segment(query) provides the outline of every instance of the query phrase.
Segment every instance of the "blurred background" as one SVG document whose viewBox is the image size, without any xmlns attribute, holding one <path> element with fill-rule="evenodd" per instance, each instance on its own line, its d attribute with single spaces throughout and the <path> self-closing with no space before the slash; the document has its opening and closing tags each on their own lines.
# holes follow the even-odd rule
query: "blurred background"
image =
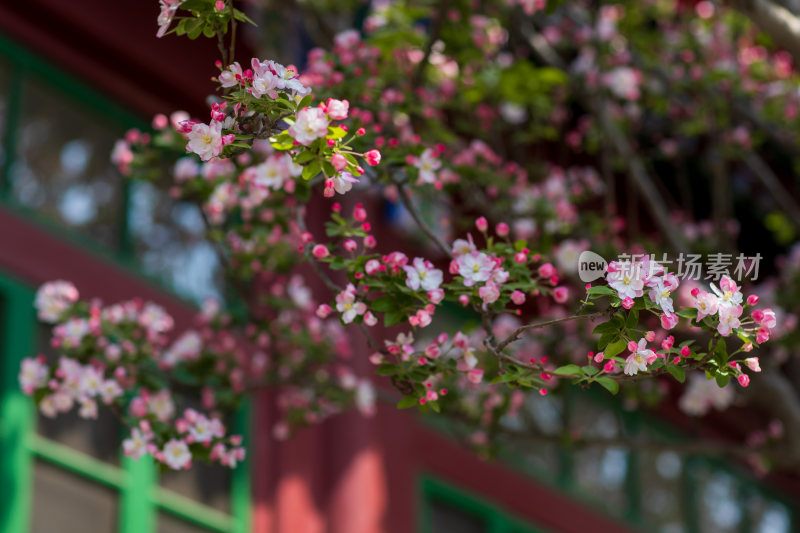
<svg viewBox="0 0 800 533">
<path fill-rule="evenodd" d="M 233 472 L 199 465 L 189 471 L 159 476 L 151 464 L 121 457 L 122 428 L 106 413 L 93 423 L 72 415 L 50 420 L 40 417 L 16 385 L 19 360 L 37 351 L 53 358 L 44 329 L 36 323 L 32 305 L 35 286 L 51 279 L 72 279 L 84 294 L 110 301 L 139 296 L 160 302 L 185 326 L 198 302 L 222 294 L 217 261 L 204 237 L 202 220 L 196 207 L 171 201 L 167 191 L 150 184 L 125 182 L 109 161 L 114 142 L 133 126 L 146 130 L 154 113 L 183 109 L 203 117 L 216 45 L 210 41 L 155 37 L 157 3 L 128 0 L 67 2 L 30 0 L 0 5 L 0 371 L 0 476 L 2 533 L 151 533 L 236 532 L 281 533 L 330 532 L 509 533 L 538 532 L 789 533 L 800 529 L 796 512 L 800 486 L 793 476 L 776 474 L 762 479 L 737 463 L 689 456 L 671 451 L 610 448 L 568 449 L 553 441 L 532 446 L 509 445 L 502 456 L 487 462 L 448 436 L 447 429 L 386 403 L 371 421 L 346 414 L 304 431 L 288 444 L 273 440 L 267 428 L 272 406 L 268 393 L 254 397 L 232 423 L 247 435 L 248 461 Z M 736 420 L 719 416 L 698 426 L 673 409 L 654 414 L 626 409 L 623 402 L 601 395 L 577 391 L 560 398 L 538 399 L 529 422 L 545 433 L 557 433 L 568 417 L 588 433 L 610 438 L 636 434 L 681 440 L 686 427 L 711 435 L 737 435 Z M 301 66 L 311 44 L 307 6 L 302 1 L 292 7 L 249 6 L 260 30 L 249 29 L 239 43 L 238 56 L 264 55 Z M 387 209 L 385 224 L 402 223 Z M 772 233 L 782 231 L 785 220 L 777 218 Z M 750 233 L 749 242 L 766 243 L 760 235 Z"/>
</svg>

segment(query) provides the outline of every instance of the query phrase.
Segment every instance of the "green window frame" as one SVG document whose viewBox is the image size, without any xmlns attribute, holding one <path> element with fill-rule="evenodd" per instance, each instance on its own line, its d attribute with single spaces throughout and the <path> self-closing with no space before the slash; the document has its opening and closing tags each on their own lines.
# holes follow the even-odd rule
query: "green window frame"
<svg viewBox="0 0 800 533">
<path fill-rule="evenodd" d="M 35 353 L 37 323 L 33 307 L 35 289 L 1 272 L 0 273 L 0 406 L 0 483 L 8 497 L 0 498 L 0 531 L 7 533 L 25 533 L 29 532 L 32 507 L 34 459 L 41 460 L 118 492 L 119 504 L 118 533 L 155 533 L 157 514 L 162 511 L 208 531 L 220 533 L 246 533 L 250 531 L 251 507 L 249 459 L 244 460 L 233 472 L 231 491 L 231 514 L 223 513 L 159 486 L 155 464 L 149 457 L 136 461 L 123 456 L 121 467 L 111 465 L 35 433 L 37 414 L 31 399 L 20 390 L 17 379 L 21 359 Z M 249 406 L 245 405 L 236 415 L 235 429 L 244 436 L 245 446 L 249 443 Z"/>
<path fill-rule="evenodd" d="M 455 510 L 480 519 L 486 524 L 485 533 L 548 533 L 543 529 L 539 528 L 522 519 L 517 517 L 498 506 L 431 475 L 424 475 L 419 478 L 419 493 L 421 497 L 418 529 L 419 533 L 432 533 L 432 506 L 438 503 L 445 505 Z"/>
</svg>

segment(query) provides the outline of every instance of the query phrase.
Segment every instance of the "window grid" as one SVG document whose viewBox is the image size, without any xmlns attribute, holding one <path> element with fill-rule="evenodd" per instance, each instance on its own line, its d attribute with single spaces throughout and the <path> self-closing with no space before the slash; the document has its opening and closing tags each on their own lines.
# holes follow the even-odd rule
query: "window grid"
<svg viewBox="0 0 800 533">
<path fill-rule="evenodd" d="M 184 521 L 217 533 L 247 533 L 250 529 L 250 515 L 249 464 L 247 459 L 234 470 L 231 490 L 232 514 L 223 513 L 158 486 L 158 478 L 154 462 L 148 457 L 137 461 L 124 457 L 120 468 L 35 434 L 36 413 L 29 398 L 19 388 L 17 377 L 21 360 L 35 351 L 36 319 L 33 306 L 34 290 L 0 272 L 0 351 L 3 355 L 0 370 L 0 417 L 4 421 L 0 430 L 0 484 L 9 488 L 10 497 L 0 499 L 0 531 L 7 533 L 25 533 L 29 532 L 32 507 L 33 460 L 36 458 L 119 492 L 120 506 L 118 533 L 146 533 L 156 531 L 156 515 L 161 510 Z M 248 443 L 249 408 L 245 406 L 237 413 L 235 426 Z"/>
<path fill-rule="evenodd" d="M 677 483 L 681 490 L 679 495 L 682 512 L 680 519 L 684 533 L 703 533 L 700 516 L 702 496 L 699 473 L 719 474 L 731 477 L 736 488 L 736 503 L 742 511 L 742 517 L 737 527 L 737 533 L 756 533 L 759 529 L 749 505 L 755 497 L 783 507 L 788 514 L 788 526 L 785 531 L 797 531 L 798 521 L 796 506 L 787 495 L 755 478 L 748 472 L 734 464 L 718 459 L 686 455 Z M 553 473 L 542 471 L 525 463 L 524 458 L 512 450 L 500 450 L 499 459 L 541 483 L 568 494 L 579 505 L 586 506 L 639 531 L 650 533 L 655 530 L 643 514 L 642 495 L 648 481 L 643 477 L 642 454 L 634 450 L 626 452 L 625 486 L 626 504 L 622 510 L 611 509 L 595 495 L 587 493 L 575 480 L 575 451 L 563 444 L 559 453 L 559 469 Z M 517 522 L 514 527 L 507 525 L 505 515 L 491 504 L 468 494 L 436 478 L 433 472 L 421 476 L 419 492 L 421 496 L 419 532 L 431 533 L 430 501 L 439 501 L 483 518 L 490 524 L 489 533 L 515 533 L 535 530 L 520 528 L 524 522 Z M 604 391 L 584 391 L 570 390 L 564 399 L 565 416 L 570 417 L 570 410 L 578 407 L 576 399 L 579 394 L 587 395 L 591 402 L 602 405 L 616 414 L 622 422 L 622 434 L 633 439 L 647 432 L 662 440 L 682 441 L 686 438 L 674 428 L 641 412 L 625 410 L 617 399 L 606 397 Z M 449 432 L 453 429 L 439 418 L 426 417 L 425 421 L 438 431 Z"/>
</svg>

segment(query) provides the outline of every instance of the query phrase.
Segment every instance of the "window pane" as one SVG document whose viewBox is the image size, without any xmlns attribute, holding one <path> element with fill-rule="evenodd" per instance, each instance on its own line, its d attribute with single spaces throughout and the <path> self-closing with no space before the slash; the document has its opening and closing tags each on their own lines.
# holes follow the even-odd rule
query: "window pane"
<svg viewBox="0 0 800 533">
<path fill-rule="evenodd" d="M 589 447 L 584 449 L 580 449 L 574 453 L 574 470 L 576 483 L 583 493 L 594 496 L 599 495 L 603 503 L 613 510 L 618 511 L 626 506 L 625 482 L 628 469 L 628 452 L 622 448 L 602 447 Z M 621 435 L 621 429 L 618 417 L 612 409 L 602 404 L 592 403 L 590 399 L 576 394 L 575 403 L 572 414 L 571 427 L 583 437 L 591 438 L 612 439 Z"/>
<path fill-rule="evenodd" d="M 681 504 L 682 490 L 682 478 L 684 466 L 684 459 L 679 455 L 673 452 L 658 452 L 646 450 L 639 451 L 638 462 L 640 474 L 641 497 L 642 511 L 645 523 L 651 525 L 654 531 L 665 533 L 681 533 L 685 531 L 685 526 L 683 520 L 684 512 Z M 659 437 L 653 436 L 654 441 Z"/>
<path fill-rule="evenodd" d="M 560 398 L 549 396 L 543 397 L 537 394 L 528 394 L 518 417 L 503 420 L 503 424 L 517 432 L 528 432 L 533 436 L 540 434 L 555 435 L 561 432 L 562 428 L 563 406 Z M 526 441 L 511 437 L 505 445 L 506 455 L 514 466 L 518 466 L 532 475 L 543 473 L 555 476 L 559 468 L 559 447 L 557 443 L 549 440 L 533 441 Z M 537 443 L 532 447 L 531 442 Z"/>
<path fill-rule="evenodd" d="M 191 469 L 179 471 L 168 471 L 161 476 L 160 485 L 167 489 L 224 512 L 230 512 L 230 501 L 231 469 L 217 464 L 207 464 L 200 461 L 193 461 Z"/>
<path fill-rule="evenodd" d="M 209 530 L 197 526 L 184 521 L 165 512 L 160 512 L 158 515 L 158 525 L 157 529 L 158 533 L 207 533 Z"/>
<path fill-rule="evenodd" d="M 199 208 L 189 203 L 173 201 L 167 193 L 146 182 L 133 182 L 131 186 L 131 200 L 128 220 L 137 258 L 145 271 L 162 279 L 180 294 L 199 302 L 209 297 L 220 298 L 221 273 L 218 267 L 218 260 L 213 248 L 204 238 L 205 228 Z"/>
<path fill-rule="evenodd" d="M 486 522 L 480 518 L 455 507 L 439 502 L 433 501 L 430 506 L 431 533 L 483 533 L 489 531 Z"/>
<path fill-rule="evenodd" d="M 98 419 L 84 419 L 78 416 L 78 408 L 77 404 L 69 413 L 61 413 L 52 419 L 38 414 L 37 430 L 40 435 L 112 464 L 119 464 L 122 438 L 122 427 L 119 421 L 102 403 L 98 408 Z M 50 327 L 40 326 L 39 353 L 44 354 L 49 364 L 56 364 L 59 357 L 58 351 L 50 346 Z"/>
<path fill-rule="evenodd" d="M 112 533 L 117 530 L 118 512 L 118 494 L 112 490 L 40 460 L 36 460 L 34 467 L 33 494 L 32 533 Z"/>
<path fill-rule="evenodd" d="M 768 500 L 759 496 L 755 496 L 748 501 L 748 506 L 750 513 L 753 533 L 789 533 L 791 530 L 791 515 L 789 509 L 784 505 L 780 503 Z"/>
<path fill-rule="evenodd" d="M 112 166 L 110 156 L 114 142 L 122 133 L 121 129 L 106 122 L 99 116 L 91 114 L 92 110 L 77 104 L 56 90 L 32 78 L 25 81 L 22 110 L 17 139 L 17 151 L 10 175 L 12 198 L 23 205 L 38 210 L 55 222 L 79 230 L 105 245 L 114 248 L 118 247 L 123 210 L 123 196 L 122 179 Z"/>
<path fill-rule="evenodd" d="M 700 531 L 712 531 L 716 533 L 731 533 L 738 532 L 743 516 L 743 512 L 739 504 L 738 498 L 739 486 L 735 479 L 730 475 L 721 471 L 714 471 L 708 467 L 700 470 L 698 477 L 698 486 L 700 527 Z"/>
</svg>

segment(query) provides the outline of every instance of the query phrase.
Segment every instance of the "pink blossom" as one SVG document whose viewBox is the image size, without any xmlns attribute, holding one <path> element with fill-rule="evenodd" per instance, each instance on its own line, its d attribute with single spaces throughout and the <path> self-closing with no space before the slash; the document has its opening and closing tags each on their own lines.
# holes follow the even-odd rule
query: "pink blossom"
<svg viewBox="0 0 800 533">
<path fill-rule="evenodd" d="M 287 129 L 289 134 L 302 145 L 308 146 L 316 139 L 327 136 L 328 130 L 328 119 L 323 110 L 317 107 L 306 107 L 299 111 L 296 116 L 295 123 Z"/>
<path fill-rule="evenodd" d="M 329 98 L 326 104 L 326 110 L 329 117 L 334 120 L 343 120 L 347 119 L 349 110 L 349 104 L 348 100 L 340 100 Z"/>
<path fill-rule="evenodd" d="M 567 287 L 556 287 L 553 291 L 553 299 L 558 303 L 562 304 L 567 302 L 569 294 Z"/>
<path fill-rule="evenodd" d="M 485 304 L 489 304 L 495 302 L 499 298 L 500 292 L 496 284 L 492 280 L 488 280 L 485 285 L 479 288 L 479 296 Z"/>
<path fill-rule="evenodd" d="M 495 267 L 495 263 L 490 257 L 483 253 L 476 251 L 470 253 L 458 256 L 456 263 L 458 267 L 458 274 L 462 276 L 464 280 L 463 282 L 465 286 L 470 287 L 477 283 L 487 281 Z"/>
<path fill-rule="evenodd" d="M 223 142 L 222 137 L 222 123 L 212 120 L 210 124 L 197 123 L 193 125 L 191 131 L 187 134 L 188 143 L 186 147 L 187 151 L 195 153 L 200 157 L 202 161 L 208 161 L 222 153 Z"/>
</svg>

